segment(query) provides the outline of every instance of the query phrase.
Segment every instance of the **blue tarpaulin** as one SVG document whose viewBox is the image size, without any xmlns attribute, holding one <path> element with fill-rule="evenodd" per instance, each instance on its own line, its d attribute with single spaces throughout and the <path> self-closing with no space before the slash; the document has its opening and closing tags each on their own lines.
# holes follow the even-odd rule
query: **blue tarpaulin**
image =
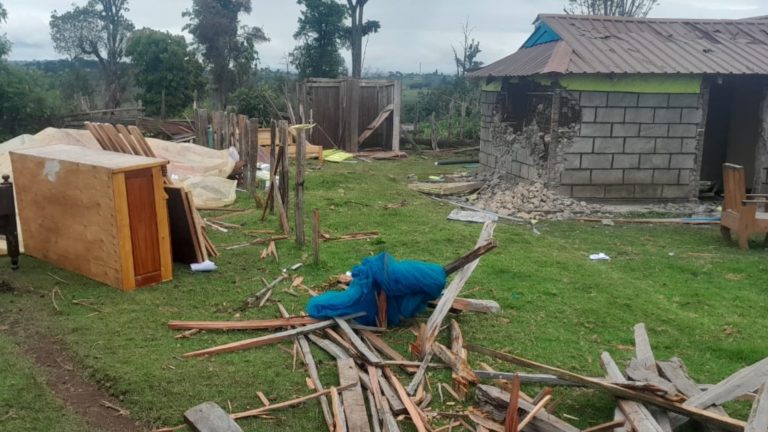
<svg viewBox="0 0 768 432">
<path fill-rule="evenodd" d="M 306 310 L 311 317 L 319 319 L 343 316 L 359 312 L 366 312 L 366 315 L 357 319 L 361 325 L 377 325 L 377 295 L 383 290 L 387 297 L 387 320 L 389 325 L 397 325 L 401 319 L 413 317 L 424 309 L 428 301 L 437 299 L 445 286 L 446 274 L 442 266 L 437 264 L 412 260 L 398 260 L 385 252 L 375 256 L 364 259 L 361 264 L 352 269 L 352 282 L 345 291 L 330 291 L 311 299 L 307 305 Z"/>
</svg>

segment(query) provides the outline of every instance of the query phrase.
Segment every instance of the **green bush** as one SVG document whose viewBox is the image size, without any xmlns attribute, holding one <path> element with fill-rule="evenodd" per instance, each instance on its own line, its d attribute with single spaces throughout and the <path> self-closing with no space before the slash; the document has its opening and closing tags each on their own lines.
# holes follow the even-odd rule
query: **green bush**
<svg viewBox="0 0 768 432">
<path fill-rule="evenodd" d="M 0 60 L 0 142 L 23 133 L 34 133 L 45 127 L 53 125 L 55 121 L 64 111 L 65 105 L 53 81 L 45 75 L 37 71 L 11 65 Z"/>
</svg>

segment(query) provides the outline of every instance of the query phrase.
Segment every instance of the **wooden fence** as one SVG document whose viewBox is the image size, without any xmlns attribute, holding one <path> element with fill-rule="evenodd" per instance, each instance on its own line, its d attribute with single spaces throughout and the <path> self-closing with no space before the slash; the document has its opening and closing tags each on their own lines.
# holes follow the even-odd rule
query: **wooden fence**
<svg viewBox="0 0 768 432">
<path fill-rule="evenodd" d="M 398 151 L 400 143 L 400 112 L 401 86 L 399 81 L 342 79 L 323 79 L 311 78 L 302 84 L 300 92 L 305 113 L 309 113 L 309 118 L 304 121 L 317 124 L 311 131 L 310 141 L 325 148 L 337 148 L 354 153 L 363 148 L 380 148 Z"/>
</svg>

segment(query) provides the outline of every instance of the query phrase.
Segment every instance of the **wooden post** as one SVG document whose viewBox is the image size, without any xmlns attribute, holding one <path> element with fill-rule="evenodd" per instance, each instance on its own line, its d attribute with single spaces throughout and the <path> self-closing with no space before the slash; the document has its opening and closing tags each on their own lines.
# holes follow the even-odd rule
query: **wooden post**
<svg viewBox="0 0 768 432">
<path fill-rule="evenodd" d="M 279 183 L 279 190 L 284 211 L 287 218 L 289 207 L 289 187 L 290 167 L 288 159 L 289 139 L 288 123 L 285 121 L 280 121 L 279 125 L 280 133 L 280 140 L 283 147 L 282 158 L 280 162 L 281 168 Z"/>
<path fill-rule="evenodd" d="M 437 124 L 436 120 L 435 113 L 433 112 L 430 117 L 431 121 L 431 136 L 432 150 L 434 151 L 439 151 L 438 142 Z"/>
<path fill-rule="evenodd" d="M 312 231 L 313 261 L 315 265 L 319 264 L 320 258 L 320 222 L 319 211 L 316 207 L 314 210 L 313 208 Z"/>
<path fill-rule="evenodd" d="M 400 140 L 401 128 L 400 124 L 401 108 L 401 98 L 402 88 L 401 81 L 395 80 L 393 88 L 393 102 L 394 108 L 392 114 L 392 120 L 393 132 L 391 146 L 393 151 L 399 151 L 400 147 Z"/>
<path fill-rule="evenodd" d="M 295 191 L 295 221 L 296 243 L 299 248 L 303 248 L 305 244 L 305 239 L 303 213 L 304 209 L 303 197 L 304 177 L 305 139 L 305 130 L 300 127 L 297 131 L 298 138 L 295 151 L 296 158 L 295 162 L 296 166 Z"/>
<path fill-rule="evenodd" d="M 250 170 L 251 188 L 255 188 L 258 184 L 257 171 L 258 155 L 259 147 L 258 138 L 259 120 L 254 118 L 249 120 L 248 124 L 249 140 L 248 152 L 250 156 L 249 160 Z"/>
<path fill-rule="evenodd" d="M 207 110 L 203 109 L 199 109 L 197 112 L 197 144 L 207 147 L 209 146 L 208 139 L 208 114 Z"/>
<path fill-rule="evenodd" d="M 347 105 L 348 109 L 347 114 L 346 146 L 345 150 L 354 153 L 358 152 L 359 121 L 360 101 L 360 82 L 356 79 L 351 79 L 347 81 Z"/>
<path fill-rule="evenodd" d="M 276 122 L 272 121 L 270 128 L 270 184 L 274 192 L 275 188 L 274 184 L 276 177 L 274 174 L 275 172 L 274 167 L 277 162 L 276 155 L 276 139 L 277 137 Z M 269 202 L 269 210 L 270 214 L 274 214 L 274 200 Z M 256 148 L 259 148 L 259 142 L 256 143 Z"/>
</svg>

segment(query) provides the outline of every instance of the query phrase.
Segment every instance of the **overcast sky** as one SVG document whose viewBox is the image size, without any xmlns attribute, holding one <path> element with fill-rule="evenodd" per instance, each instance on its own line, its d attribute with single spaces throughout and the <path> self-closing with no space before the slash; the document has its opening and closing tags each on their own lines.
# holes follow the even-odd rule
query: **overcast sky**
<svg viewBox="0 0 768 432">
<path fill-rule="evenodd" d="M 479 59 L 487 64 L 515 51 L 532 31 L 532 22 L 538 13 L 559 13 L 566 0 L 371 0 L 365 9 L 366 18 L 380 20 L 382 30 L 367 40 L 364 68 L 369 71 L 392 71 L 411 72 L 439 70 L 443 72 L 453 72 L 451 44 L 459 46 L 462 24 L 468 19 L 482 50 Z M 52 59 L 61 57 L 53 49 L 49 34 L 48 22 L 52 10 L 66 11 L 71 8 L 72 0 L 0 0 L 8 12 L 8 22 L 0 27 L 0 33 L 5 33 L 14 45 L 9 58 L 13 60 Z M 241 19 L 244 24 L 262 26 L 272 41 L 258 47 L 263 66 L 285 68 L 285 56 L 295 45 L 292 35 L 296 28 L 299 8 L 294 0 L 253 0 L 253 12 Z M 741 18 L 768 14 L 768 0 L 661 0 L 661 4 L 652 11 L 652 17 L 719 18 Z M 182 11 L 190 6 L 191 0 L 130 0 L 130 11 L 128 15 L 137 28 L 148 27 L 180 33 L 185 21 L 181 16 Z M 75 0 L 79 4 L 84 4 L 86 0 Z"/>
</svg>

